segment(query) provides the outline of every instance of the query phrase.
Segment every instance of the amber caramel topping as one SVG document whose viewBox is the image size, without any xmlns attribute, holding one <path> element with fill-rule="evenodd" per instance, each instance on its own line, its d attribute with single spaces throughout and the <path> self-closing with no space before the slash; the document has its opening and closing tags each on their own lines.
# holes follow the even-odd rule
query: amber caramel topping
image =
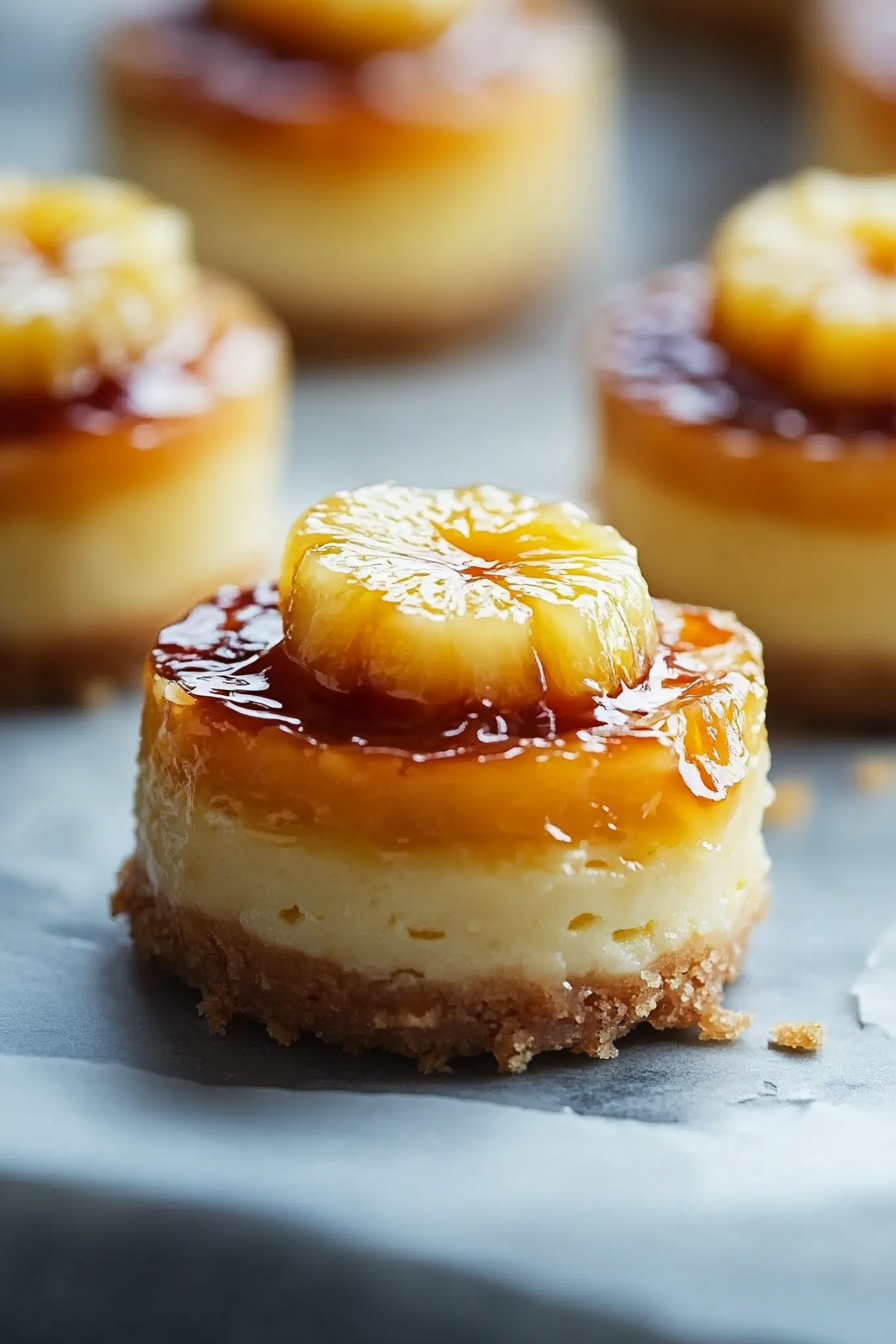
<svg viewBox="0 0 896 1344">
<path fill-rule="evenodd" d="M 711 336 L 712 286 L 708 269 L 696 265 L 671 268 L 645 283 L 624 290 L 610 308 L 599 338 L 597 358 L 602 373 L 624 384 L 628 398 L 654 405 L 667 418 L 685 425 L 716 425 L 790 443 L 800 440 L 820 439 L 815 448 L 821 456 L 831 439 L 854 445 L 865 439 L 870 447 L 896 448 L 896 400 L 864 405 L 809 402 L 735 359 Z"/>
<path fill-rule="evenodd" d="M 111 432 L 120 421 L 150 422 L 196 418 L 211 409 L 220 400 L 252 393 L 268 383 L 279 358 L 279 337 L 263 328 L 271 324 L 253 301 L 232 286 L 207 281 L 192 310 L 141 358 L 133 360 L 118 376 L 110 377 L 97 370 L 85 372 L 77 391 L 69 395 L 0 396 L 0 448 L 27 440 L 35 446 L 52 445 L 54 435 L 72 430 L 103 437 Z M 146 435 L 142 447 L 152 447 L 151 436 Z"/>
<path fill-rule="evenodd" d="M 21 511 L 40 514 L 77 508 L 106 491 L 123 488 L 129 481 L 145 485 L 152 475 L 174 469 L 188 444 L 206 444 L 212 452 L 223 437 L 255 433 L 259 407 L 281 380 L 285 367 L 285 342 L 273 319 L 241 288 L 219 280 L 205 280 L 192 310 L 161 342 L 114 380 L 97 374 L 72 396 L 0 397 L 0 518 Z"/>
<path fill-rule="evenodd" d="M 218 24 L 207 11 L 126 25 L 114 34 L 106 49 L 104 65 L 113 95 L 126 102 L 197 113 L 231 133 L 262 126 L 269 147 L 300 134 L 303 147 L 328 159 L 335 153 L 363 154 L 378 146 L 380 133 L 396 126 L 464 137 L 507 115 L 506 96 L 514 90 L 553 92 L 580 79 L 589 61 L 589 41 L 580 12 L 565 3 L 479 6 L 433 44 L 419 51 L 386 52 L 354 65 L 313 58 L 301 59 Z"/>
<path fill-rule="evenodd" d="M 162 632 L 149 664 L 160 686 L 149 694 L 144 750 L 172 751 L 171 770 L 218 795 L 245 802 L 253 812 L 286 813 L 340 826 L 339 801 L 354 818 L 363 803 L 364 825 L 375 829 L 392 808 L 411 833 L 457 827 L 459 840 L 496 831 L 569 840 L 600 833 L 634 838 L 646 825 L 651 834 L 680 826 L 682 797 L 710 804 L 722 801 L 745 776 L 763 743 L 764 688 L 757 641 L 729 616 L 657 603 L 662 643 L 649 676 L 640 686 L 559 708 L 538 706 L 524 714 L 500 715 L 487 703 L 435 708 L 369 694 L 336 695 L 305 678 L 285 653 L 276 590 L 261 584 L 252 590 L 224 589 Z M 618 756 L 615 790 L 607 776 L 605 802 L 591 772 Z M 495 788 L 504 814 L 496 816 Z"/>
<path fill-rule="evenodd" d="M 611 304 L 596 333 L 592 351 L 596 371 L 604 456 L 655 476 L 676 492 L 712 500 L 724 508 L 771 514 L 810 525 L 861 531 L 896 529 L 896 403 L 861 406 L 813 405 L 797 399 L 758 374 L 735 361 L 709 336 L 712 306 L 711 280 L 706 267 L 678 266 L 623 290 Z"/>
</svg>

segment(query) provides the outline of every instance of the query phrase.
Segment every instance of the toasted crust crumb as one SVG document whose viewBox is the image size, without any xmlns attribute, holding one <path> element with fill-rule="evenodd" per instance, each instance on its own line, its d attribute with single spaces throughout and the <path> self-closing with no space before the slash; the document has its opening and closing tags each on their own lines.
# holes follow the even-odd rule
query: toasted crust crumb
<svg viewBox="0 0 896 1344">
<path fill-rule="evenodd" d="M 775 797 L 766 812 L 766 823 L 775 826 L 789 826 L 798 824 L 806 819 L 813 809 L 815 797 L 813 788 L 807 780 L 795 777 L 779 780 L 775 785 Z"/>
<path fill-rule="evenodd" d="M 782 1022 L 775 1025 L 770 1032 L 769 1047 L 802 1052 L 815 1052 L 823 1045 L 826 1035 L 825 1029 L 821 1024 L 813 1022 L 794 1023 L 790 1022 Z"/>
<path fill-rule="evenodd" d="M 754 1018 L 752 1014 L 732 1011 L 717 1004 L 710 1004 L 699 1017 L 699 1041 L 729 1042 L 737 1040 L 742 1033 L 752 1025 Z"/>
<path fill-rule="evenodd" d="M 130 860 L 122 870 L 112 912 L 129 915 L 133 937 L 141 955 L 164 964 L 202 991 L 201 1009 L 212 1032 L 222 1032 L 235 1014 L 246 1014 L 264 1022 L 271 1036 L 285 1046 L 305 1033 L 341 1044 L 344 1049 L 383 1048 L 414 1057 L 423 1072 L 439 1071 L 455 1056 L 493 1053 L 503 1073 L 520 1074 L 539 1051 L 569 1049 L 605 1060 L 617 1055 L 616 1040 L 645 1020 L 659 1029 L 694 1027 L 721 997 L 726 983 L 738 975 L 750 925 L 765 912 L 765 891 L 759 886 L 746 902 L 743 926 L 713 945 L 700 938 L 662 956 L 639 975 L 607 980 L 594 977 L 554 988 L 499 974 L 470 981 L 442 983 L 400 971 L 388 976 L 371 976 L 295 950 L 270 945 L 247 933 L 238 920 L 211 917 L 200 910 L 173 904 L 155 892 L 139 860 Z"/>
<path fill-rule="evenodd" d="M 879 754 L 860 757 L 856 760 L 853 767 L 853 783 L 855 788 L 862 792 L 873 793 L 896 788 L 896 753 Z"/>
</svg>

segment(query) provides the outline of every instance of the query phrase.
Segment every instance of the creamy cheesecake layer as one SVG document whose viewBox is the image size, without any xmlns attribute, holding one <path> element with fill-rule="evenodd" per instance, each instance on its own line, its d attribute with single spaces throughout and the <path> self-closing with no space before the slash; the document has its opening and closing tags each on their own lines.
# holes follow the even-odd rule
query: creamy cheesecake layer
<svg viewBox="0 0 896 1344">
<path fill-rule="evenodd" d="M 686 594 L 694 601 L 730 609 L 759 634 L 769 649 L 823 654 L 844 651 L 851 656 L 882 655 L 896 658 L 896 623 L 892 620 L 896 575 L 896 530 L 843 528 L 786 517 L 781 511 L 763 512 L 683 492 L 628 461 L 623 448 L 605 456 L 602 493 L 607 517 L 638 547 L 640 566 L 652 590 L 674 599 Z"/>
<path fill-rule="evenodd" d="M 288 318 L 450 324 L 535 289 L 563 263 L 581 238 L 585 197 L 584 106 L 579 99 L 566 109 L 546 108 L 544 124 L 471 147 L 467 153 L 422 164 L 379 165 L 373 172 L 362 165 L 351 175 L 322 171 L 318 166 L 261 156 L 195 128 L 118 112 L 114 161 L 120 169 L 191 213 L 200 254 L 208 264 L 239 275 Z"/>
<path fill-rule="evenodd" d="M 760 831 L 767 798 L 767 752 L 763 751 L 738 789 L 737 803 L 718 834 L 656 852 L 648 863 L 626 862 L 616 846 L 573 846 L 554 841 L 539 847 L 443 846 L 418 849 L 388 848 L 310 833 L 289 838 L 248 829 L 234 814 L 200 804 L 189 789 L 173 790 L 144 768 L 138 799 L 138 861 L 159 898 L 221 920 L 236 920 L 252 938 L 372 976 L 408 969 L 442 983 L 507 973 L 550 985 L 587 974 L 609 980 L 638 974 L 666 953 L 680 951 L 696 938 L 722 944 L 738 935 L 756 912 L 747 906 L 763 886 L 768 862 Z"/>
<path fill-rule="evenodd" d="M 575 5 L 563 3 L 480 7 L 430 47 L 405 53 L 386 52 L 355 66 L 318 60 L 290 61 L 230 29 L 223 33 L 205 18 L 127 26 L 113 36 L 105 56 L 109 150 L 117 169 L 189 211 L 200 255 L 209 263 L 240 277 L 269 300 L 300 335 L 305 326 L 408 338 L 479 323 L 530 297 L 561 267 L 584 236 L 588 185 L 600 177 L 597 151 L 609 137 L 614 100 L 615 42 Z"/>
<path fill-rule="evenodd" d="M 187 446 L 178 468 L 161 479 L 116 492 L 102 491 L 96 504 L 63 513 L 35 510 L 0 517 L 0 572 L 15 579 L 0 586 L 0 641 L 62 640 L 75 633 L 97 634 L 120 625 L 132 628 L 143 619 L 157 621 L 173 617 L 203 592 L 220 582 L 245 582 L 264 570 L 273 558 L 270 504 L 274 483 L 274 444 L 250 439 L 213 444 L 214 451 L 191 452 Z"/>
</svg>

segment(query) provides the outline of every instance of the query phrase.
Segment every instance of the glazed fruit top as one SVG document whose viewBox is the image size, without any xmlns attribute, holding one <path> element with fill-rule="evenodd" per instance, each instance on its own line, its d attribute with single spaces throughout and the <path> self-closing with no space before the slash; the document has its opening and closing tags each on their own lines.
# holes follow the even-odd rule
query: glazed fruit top
<svg viewBox="0 0 896 1344">
<path fill-rule="evenodd" d="M 292 527 L 285 553 L 280 586 L 286 652 L 299 667 L 326 688 L 343 693 L 363 691 L 438 707 L 483 701 L 499 710 L 517 711 L 541 704 L 555 707 L 639 684 L 647 675 L 657 648 L 657 621 L 633 548 L 610 527 L 598 525 L 572 504 L 548 504 L 489 485 L 456 490 L 423 490 L 387 484 L 334 495 L 304 513 Z"/>
<path fill-rule="evenodd" d="M 861 180 L 815 171 L 762 190 L 733 211 L 721 225 L 711 250 L 716 290 L 712 334 L 733 356 L 811 400 L 849 403 L 881 402 L 896 397 L 896 178 Z"/>
<path fill-rule="evenodd" d="M 286 651 L 276 590 L 262 584 L 248 591 L 226 588 L 163 631 L 147 665 L 142 757 L 153 762 L 151 777 L 174 791 L 188 789 L 194 805 L 230 809 L 248 825 L 287 836 L 311 829 L 336 831 L 350 843 L 366 837 L 383 844 L 572 844 L 607 841 L 633 862 L 654 853 L 657 845 L 714 836 L 738 803 L 739 787 L 765 755 L 764 688 L 759 642 L 729 615 L 657 603 L 659 645 L 647 678 L 635 687 L 553 709 L 543 703 L 504 714 L 481 702 L 435 707 L 363 691 L 339 694 L 300 674 Z"/>
<path fill-rule="evenodd" d="M 326 56 L 350 60 L 359 59 L 377 52 L 413 48 L 429 43 L 470 8 L 475 0 L 212 0 L 211 15 L 245 32 L 299 55 Z"/>
<path fill-rule="evenodd" d="M 145 353 L 170 327 L 196 289 L 196 275 L 190 260 L 188 222 L 180 212 L 160 205 L 136 188 L 96 178 L 44 179 L 10 175 L 0 178 L 0 396 L 69 395 L 80 390 L 98 374 L 116 376 L 129 362 Z"/>
</svg>

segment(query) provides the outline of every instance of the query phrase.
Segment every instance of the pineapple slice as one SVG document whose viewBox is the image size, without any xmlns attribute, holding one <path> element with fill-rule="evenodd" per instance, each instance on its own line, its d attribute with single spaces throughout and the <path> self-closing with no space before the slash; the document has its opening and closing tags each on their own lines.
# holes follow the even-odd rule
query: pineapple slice
<svg viewBox="0 0 896 1344">
<path fill-rule="evenodd" d="M 896 178 L 858 180 L 813 170 L 788 183 L 768 186 L 732 212 L 719 228 L 712 251 L 715 280 L 714 335 L 732 354 L 805 397 L 858 403 L 892 399 L 896 393 Z"/>
<path fill-rule="evenodd" d="M 470 8 L 473 0 L 213 0 L 213 12 L 222 20 L 244 31 L 303 55 L 311 54 L 348 58 L 361 58 L 378 52 L 419 47 L 433 40 Z"/>
<path fill-rule="evenodd" d="M 646 677 L 657 647 L 657 628 L 652 604 L 633 549 L 610 527 L 600 526 L 571 504 L 546 504 L 490 486 L 430 491 L 385 484 L 332 496 L 306 512 L 293 526 L 286 548 L 280 587 L 286 647 L 292 658 L 328 687 L 342 692 L 368 688 L 387 695 L 433 705 L 483 701 L 507 711 L 613 693 Z"/>
<path fill-rule="evenodd" d="M 189 259 L 189 227 L 181 212 L 159 205 L 135 188 L 95 178 L 51 180 L 0 177 L 0 395 L 70 394 L 98 373 L 112 374 L 147 350 L 166 331 L 192 291 L 195 274 Z"/>
</svg>

